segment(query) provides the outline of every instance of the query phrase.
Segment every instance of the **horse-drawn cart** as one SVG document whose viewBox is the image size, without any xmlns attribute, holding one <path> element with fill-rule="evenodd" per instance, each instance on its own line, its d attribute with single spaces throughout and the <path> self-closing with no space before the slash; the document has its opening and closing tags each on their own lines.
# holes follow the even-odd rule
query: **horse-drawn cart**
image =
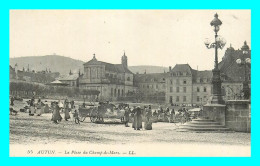
<svg viewBox="0 0 260 166">
<path fill-rule="evenodd" d="M 95 122 L 97 118 L 97 107 L 93 105 L 87 105 L 85 106 L 80 106 L 79 109 L 79 119 L 82 123 L 87 117 L 90 117 L 90 121 L 93 122 Z"/>
<path fill-rule="evenodd" d="M 83 107 L 83 106 L 79 108 L 79 118 L 82 123 L 86 118 L 86 117 L 90 117 L 90 121 L 94 123 L 104 123 L 104 119 L 120 119 L 122 123 L 124 120 L 123 121 L 124 114 L 124 110 L 114 109 L 115 107 L 115 105 L 107 103 L 99 103 L 99 106 L 89 105 Z"/>
</svg>

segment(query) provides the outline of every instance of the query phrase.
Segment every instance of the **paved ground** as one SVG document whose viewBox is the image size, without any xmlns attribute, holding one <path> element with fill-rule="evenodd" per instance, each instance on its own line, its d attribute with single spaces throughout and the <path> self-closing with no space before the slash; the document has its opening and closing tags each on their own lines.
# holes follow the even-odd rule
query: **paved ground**
<svg viewBox="0 0 260 166">
<path fill-rule="evenodd" d="M 79 125 L 75 124 L 72 118 L 67 122 L 63 120 L 60 124 L 55 124 L 50 120 L 52 115 L 50 113 L 39 116 L 30 116 L 26 113 L 19 112 L 16 116 L 10 115 L 10 156 L 130 156 L 126 150 L 134 150 L 137 156 L 250 156 L 251 146 L 251 134 L 249 133 L 232 132 L 226 133 L 206 133 L 184 132 L 176 132 L 180 124 L 166 123 L 153 123 L 153 130 L 143 130 L 137 131 L 130 127 L 126 127 L 122 124 L 98 124 L 92 123 L 87 119 Z M 34 152 L 43 149 L 55 150 L 55 154 L 30 154 L 29 151 L 31 148 Z M 73 149 L 81 151 L 88 151 L 88 154 L 72 154 Z M 16 111 L 23 107 L 23 103 L 16 102 Z M 113 153 L 105 155 L 104 152 L 104 148 Z M 118 120 L 107 120 L 106 118 L 105 122 L 121 122 Z M 68 154 L 64 151 L 70 150 L 72 151 Z M 103 155 L 99 155 L 102 151 Z"/>
<path fill-rule="evenodd" d="M 15 116 L 10 115 L 10 144 L 16 143 L 29 144 L 44 144 L 60 142 L 69 143 L 79 143 L 84 142 L 84 143 L 107 144 L 117 144 L 140 143 L 203 143 L 207 144 L 210 143 L 214 144 L 241 145 L 250 145 L 250 141 L 251 133 L 241 133 L 237 132 L 229 133 L 203 133 L 181 132 L 175 131 L 179 124 L 167 123 L 153 123 L 153 130 L 145 130 L 135 131 L 130 127 L 126 127 L 122 124 L 98 124 L 90 123 L 89 118 L 79 125 L 75 124 L 72 119 L 69 121 L 63 121 L 59 124 L 52 123 L 51 118 L 51 114 L 44 114 L 41 116 L 29 116 L 28 113 L 20 113 Z M 120 120 L 114 120 L 118 122 Z"/>
</svg>

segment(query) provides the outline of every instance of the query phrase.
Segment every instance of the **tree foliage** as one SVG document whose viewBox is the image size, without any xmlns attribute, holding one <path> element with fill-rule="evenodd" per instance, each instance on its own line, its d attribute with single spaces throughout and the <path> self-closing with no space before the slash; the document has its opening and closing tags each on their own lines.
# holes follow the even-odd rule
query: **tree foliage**
<svg viewBox="0 0 260 166">
<path fill-rule="evenodd" d="M 75 97 L 81 95 L 86 95 L 84 96 L 93 95 L 99 95 L 100 92 L 97 90 L 95 90 L 81 89 L 77 87 L 66 87 L 56 86 L 46 85 L 37 83 L 21 82 L 23 81 L 19 82 L 10 82 L 10 94 L 19 94 L 26 95 L 30 96 L 30 95 L 34 94 L 38 96 L 62 96 Z"/>
</svg>

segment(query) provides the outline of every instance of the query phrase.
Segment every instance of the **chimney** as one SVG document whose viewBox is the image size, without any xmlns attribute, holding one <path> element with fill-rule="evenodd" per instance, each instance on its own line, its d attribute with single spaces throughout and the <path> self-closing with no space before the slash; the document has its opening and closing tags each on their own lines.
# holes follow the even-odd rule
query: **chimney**
<svg viewBox="0 0 260 166">
<path fill-rule="evenodd" d="M 169 72 L 171 72 L 171 66 L 169 66 Z"/>
</svg>

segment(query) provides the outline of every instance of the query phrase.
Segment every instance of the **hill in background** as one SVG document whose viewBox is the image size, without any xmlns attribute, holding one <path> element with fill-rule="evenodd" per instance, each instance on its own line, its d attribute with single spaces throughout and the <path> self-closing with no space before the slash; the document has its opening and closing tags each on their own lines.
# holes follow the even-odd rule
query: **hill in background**
<svg viewBox="0 0 260 166">
<path fill-rule="evenodd" d="M 78 73 L 79 69 L 82 73 L 83 71 L 83 66 L 84 62 L 80 60 L 76 60 L 68 57 L 56 55 L 47 55 L 45 56 L 32 56 L 24 57 L 10 58 L 10 64 L 13 68 L 14 67 L 16 63 L 18 65 L 18 69 L 21 70 L 24 68 L 26 71 L 29 63 L 30 72 L 31 71 L 33 70 L 38 71 L 46 70 L 50 70 L 49 69 L 53 72 L 58 72 L 62 75 L 66 75 L 69 74 L 70 70 L 74 73 Z M 168 68 L 165 67 L 144 65 L 145 66 L 129 66 L 129 70 L 133 72 L 135 75 L 136 73 L 143 74 L 146 70 L 146 73 L 160 73 L 167 72 Z"/>
<path fill-rule="evenodd" d="M 16 64 L 18 64 L 18 69 L 20 70 L 24 69 L 22 68 L 24 67 L 26 71 L 29 63 L 29 66 L 30 70 L 40 71 L 48 69 L 49 71 L 49 69 L 53 72 L 58 72 L 62 75 L 64 75 L 69 74 L 70 70 L 74 73 L 78 73 L 79 70 L 79 68 L 82 73 L 83 71 L 83 61 L 77 60 L 67 57 L 56 55 L 47 55 L 45 56 L 37 56 L 10 58 L 10 64 L 13 68 L 15 65 Z"/>
</svg>

